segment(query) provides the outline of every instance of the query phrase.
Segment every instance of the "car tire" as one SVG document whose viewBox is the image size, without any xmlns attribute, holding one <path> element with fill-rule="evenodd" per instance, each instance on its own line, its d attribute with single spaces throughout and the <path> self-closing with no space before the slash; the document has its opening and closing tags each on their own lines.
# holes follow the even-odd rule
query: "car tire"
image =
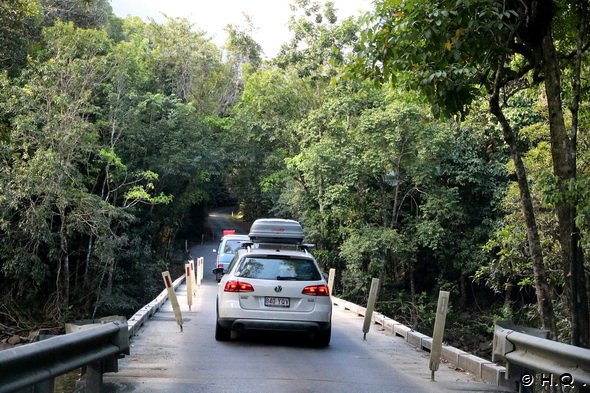
<svg viewBox="0 0 590 393">
<path fill-rule="evenodd" d="M 215 339 L 218 341 L 229 341 L 231 337 L 231 330 L 223 327 L 217 321 L 216 326 L 215 335 Z"/>
<path fill-rule="evenodd" d="M 329 328 L 323 331 L 316 332 L 314 335 L 313 340 L 313 344 L 314 346 L 319 348 L 328 346 L 330 342 L 331 338 L 331 327 L 329 327 Z"/>
</svg>

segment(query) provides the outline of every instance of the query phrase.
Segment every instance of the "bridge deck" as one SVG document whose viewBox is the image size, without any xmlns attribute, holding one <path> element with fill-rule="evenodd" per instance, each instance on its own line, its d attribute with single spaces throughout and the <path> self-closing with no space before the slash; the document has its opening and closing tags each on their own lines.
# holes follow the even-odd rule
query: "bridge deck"
<svg viewBox="0 0 590 393">
<path fill-rule="evenodd" d="M 436 381 L 431 381 L 427 353 L 411 346 L 401 338 L 382 332 L 375 324 L 364 341 L 362 331 L 363 317 L 339 307 L 334 308 L 331 346 L 321 349 L 313 348 L 304 336 L 281 333 L 261 333 L 235 334 L 231 342 L 218 342 L 214 339 L 215 321 L 215 300 L 217 285 L 211 272 L 214 259 L 210 251 L 217 246 L 212 243 L 192 249 L 193 256 L 205 256 L 205 278 L 195 297 L 190 312 L 186 300 L 186 288 L 183 284 L 176 290 L 184 321 L 182 333 L 178 327 L 169 301 L 143 326 L 131 342 L 131 355 L 119 360 L 120 372 L 104 374 L 105 392 L 110 393 L 140 392 L 145 393 L 173 392 L 178 393 L 207 392 L 356 392 L 505 392 L 510 390 L 486 383 L 446 363 L 442 363 L 435 377 Z"/>
</svg>

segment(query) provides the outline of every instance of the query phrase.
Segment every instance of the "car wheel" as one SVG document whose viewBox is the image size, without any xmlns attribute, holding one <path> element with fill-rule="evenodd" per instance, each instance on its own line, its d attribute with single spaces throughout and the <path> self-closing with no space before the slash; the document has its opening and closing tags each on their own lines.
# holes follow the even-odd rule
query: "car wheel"
<svg viewBox="0 0 590 393">
<path fill-rule="evenodd" d="M 218 341 L 226 341 L 230 340 L 231 336 L 231 330 L 223 327 L 217 321 L 216 326 L 215 335 L 215 339 Z"/>
<path fill-rule="evenodd" d="M 331 338 L 331 327 L 329 327 L 329 328 L 323 331 L 316 332 L 313 339 L 313 343 L 315 347 L 325 347 L 329 345 Z"/>
</svg>

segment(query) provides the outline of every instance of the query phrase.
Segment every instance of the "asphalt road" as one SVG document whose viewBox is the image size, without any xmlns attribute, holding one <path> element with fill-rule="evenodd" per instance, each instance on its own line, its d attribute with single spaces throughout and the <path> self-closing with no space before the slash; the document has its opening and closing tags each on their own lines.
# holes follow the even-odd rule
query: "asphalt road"
<svg viewBox="0 0 590 393">
<path fill-rule="evenodd" d="M 219 240 L 223 234 L 223 230 L 235 230 L 237 234 L 247 234 L 249 230 L 249 224 L 240 221 L 233 218 L 231 208 L 221 208 L 210 213 L 208 221 L 208 226 L 211 233 L 211 238 L 215 240 Z"/>
<path fill-rule="evenodd" d="M 184 321 L 182 333 L 175 321 L 170 302 L 166 302 L 160 311 L 151 318 L 131 342 L 131 355 L 119 360 L 119 373 L 104 374 L 105 393 L 143 393 L 250 392 L 254 393 L 277 392 L 323 392 L 328 393 L 357 392 L 394 392 L 398 393 L 453 392 L 497 392 L 506 390 L 480 381 L 471 375 L 442 364 L 436 375 L 436 381 L 431 381 L 427 354 L 408 345 L 402 338 L 391 336 L 372 327 L 365 341 L 362 332 L 363 318 L 351 312 L 335 307 L 333 315 L 332 342 L 327 348 L 313 348 L 306 336 L 281 333 L 235 334 L 230 342 L 217 342 L 214 337 L 215 323 L 215 303 L 217 284 L 211 271 L 214 266 L 213 248 L 217 247 L 217 242 L 209 242 L 192 248 L 193 257 L 204 257 L 205 277 L 189 311 L 186 299 L 186 288 L 184 284 L 176 290 Z M 228 216 L 211 216 L 212 228 L 226 228 Z"/>
</svg>

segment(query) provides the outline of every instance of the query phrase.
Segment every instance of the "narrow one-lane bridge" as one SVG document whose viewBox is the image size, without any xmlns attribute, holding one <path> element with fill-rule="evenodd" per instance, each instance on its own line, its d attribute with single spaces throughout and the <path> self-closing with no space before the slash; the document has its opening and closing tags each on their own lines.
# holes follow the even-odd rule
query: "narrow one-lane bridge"
<svg viewBox="0 0 590 393">
<path fill-rule="evenodd" d="M 169 392 L 182 393 L 205 392 L 324 392 L 328 393 L 357 392 L 497 392 L 510 390 L 483 381 L 451 364 L 442 363 L 435 375 L 435 381 L 431 380 L 428 353 L 410 345 L 402 339 L 373 326 L 364 341 L 362 331 L 363 317 L 342 307 L 334 306 L 332 340 L 328 347 L 319 349 L 310 345 L 307 337 L 288 333 L 235 333 L 230 342 L 215 341 L 215 303 L 217 284 L 211 271 L 214 267 L 215 258 L 212 251 L 218 245 L 215 241 L 193 246 L 191 250 L 193 257 L 204 257 L 204 278 L 189 310 L 186 297 L 186 286 L 182 283 L 176 291 L 183 318 L 182 333 L 176 322 L 171 304 L 168 300 L 153 317 L 148 320 L 131 340 L 131 355 L 119 360 L 119 372 L 104 374 L 105 390 L 112 393 L 140 392 L 144 393 Z M 232 223 L 225 214 L 217 213 L 211 217 L 212 232 L 216 234 Z"/>
</svg>

